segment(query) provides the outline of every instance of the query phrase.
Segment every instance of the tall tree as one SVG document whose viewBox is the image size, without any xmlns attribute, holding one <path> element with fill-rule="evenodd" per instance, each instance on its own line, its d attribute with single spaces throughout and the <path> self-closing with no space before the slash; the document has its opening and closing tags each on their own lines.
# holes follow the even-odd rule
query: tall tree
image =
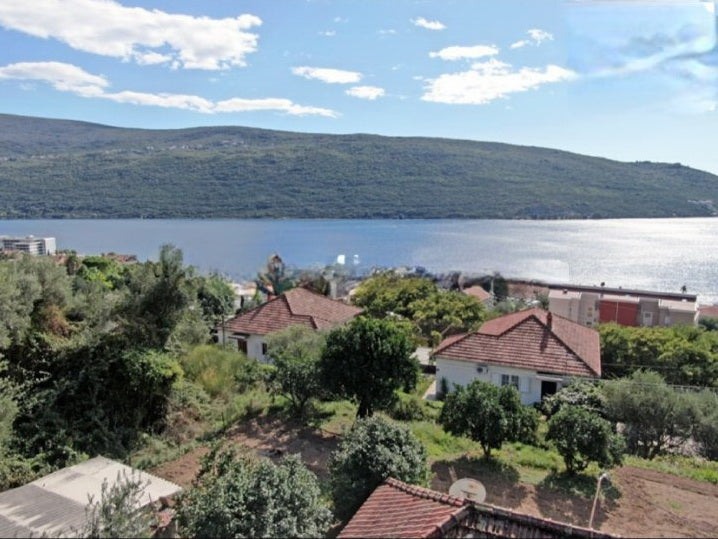
<svg viewBox="0 0 718 539">
<path fill-rule="evenodd" d="M 326 345 L 319 364 L 323 382 L 328 390 L 358 403 L 357 417 L 371 416 L 375 410 L 388 408 L 396 398 L 396 390 L 403 388 L 409 392 L 416 384 L 419 370 L 418 363 L 412 356 L 415 349 L 407 327 L 390 320 L 366 318 L 362 317 L 353 320 L 346 326 L 335 329 L 328 335 Z"/>
<path fill-rule="evenodd" d="M 267 340 L 268 348 L 268 354 L 272 359 L 276 368 L 274 379 L 275 388 L 290 399 L 292 409 L 294 413 L 300 416 L 304 415 L 309 401 L 321 393 L 322 387 L 319 377 L 319 362 L 325 343 L 325 335 L 305 326 L 296 325 L 269 335 Z"/>
</svg>

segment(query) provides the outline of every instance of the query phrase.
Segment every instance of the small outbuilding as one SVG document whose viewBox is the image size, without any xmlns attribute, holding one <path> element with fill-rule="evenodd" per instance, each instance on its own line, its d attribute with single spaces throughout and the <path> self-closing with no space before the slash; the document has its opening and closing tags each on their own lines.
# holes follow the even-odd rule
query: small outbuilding
<svg viewBox="0 0 718 539">
<path fill-rule="evenodd" d="M 103 482 L 111 485 L 120 478 L 137 478 L 144 486 L 141 498 L 141 507 L 145 507 L 160 500 L 169 498 L 181 490 L 178 485 L 103 457 L 96 457 L 76 465 L 59 470 L 22 486 L 0 493 L 0 537 L 63 537 L 76 536 L 82 529 L 86 521 L 86 511 L 91 499 L 98 502 L 101 498 Z"/>
</svg>

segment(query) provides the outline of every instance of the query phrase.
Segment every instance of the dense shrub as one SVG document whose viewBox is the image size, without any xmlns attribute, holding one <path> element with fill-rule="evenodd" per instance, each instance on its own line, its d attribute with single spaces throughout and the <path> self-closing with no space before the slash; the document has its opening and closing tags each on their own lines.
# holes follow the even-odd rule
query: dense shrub
<svg viewBox="0 0 718 539">
<path fill-rule="evenodd" d="M 246 390 L 262 378 L 262 369 L 256 360 L 248 358 L 239 352 L 215 345 L 201 345 L 191 349 L 188 353 L 180 357 L 180 363 L 188 379 L 198 384 L 212 397 L 227 396 L 234 392 L 242 392 Z"/>
<path fill-rule="evenodd" d="M 266 459 L 259 459 L 244 455 L 238 455 L 230 451 L 213 451 L 204 460 L 195 485 L 181 496 L 178 511 L 178 520 L 182 536 L 197 537 L 319 537 L 325 534 L 331 522 L 331 513 L 321 500 L 317 478 L 302 463 L 298 456 L 287 456 L 277 465 Z"/>
<path fill-rule="evenodd" d="M 554 442 L 558 452 L 564 460 L 567 472 L 571 474 L 585 469 L 590 462 L 595 462 L 600 466 L 605 468 L 620 464 L 625 443 L 620 435 L 613 433 L 611 424 L 597 414 L 577 405 L 564 405 L 548 422 L 548 431 L 545 439 Z"/>
<path fill-rule="evenodd" d="M 570 384 L 554 394 L 544 398 L 541 407 L 546 416 L 549 418 L 557 413 L 564 405 L 579 406 L 600 416 L 605 418 L 606 414 L 606 400 L 605 396 L 599 387 L 595 384 L 585 381 L 575 380 Z"/>
<path fill-rule="evenodd" d="M 425 448 L 407 428 L 375 417 L 358 420 L 349 432 L 345 435 L 336 451 L 332 454 L 329 464 L 332 495 L 337 515 L 341 518 L 347 518 L 361 505 L 371 492 L 385 480 L 390 477 L 413 484 L 423 484 L 428 480 L 427 457 Z"/>
</svg>

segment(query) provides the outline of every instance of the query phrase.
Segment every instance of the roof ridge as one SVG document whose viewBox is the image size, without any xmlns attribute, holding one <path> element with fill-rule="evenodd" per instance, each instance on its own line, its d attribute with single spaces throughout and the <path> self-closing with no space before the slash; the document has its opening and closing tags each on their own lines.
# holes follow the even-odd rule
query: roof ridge
<svg viewBox="0 0 718 539">
<path fill-rule="evenodd" d="M 409 484 L 390 477 L 385 480 L 385 484 L 389 486 L 413 496 L 438 502 L 447 505 L 452 505 L 458 507 L 464 506 L 467 502 L 465 498 L 461 498 L 447 494 L 441 493 L 427 488 Z"/>
</svg>

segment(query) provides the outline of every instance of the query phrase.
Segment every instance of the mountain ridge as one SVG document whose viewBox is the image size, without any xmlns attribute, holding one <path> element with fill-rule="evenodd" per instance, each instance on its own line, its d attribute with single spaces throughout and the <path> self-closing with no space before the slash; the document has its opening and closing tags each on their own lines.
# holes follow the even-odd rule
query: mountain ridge
<svg viewBox="0 0 718 539">
<path fill-rule="evenodd" d="M 395 137 L 360 133 L 342 135 L 292 132 L 236 126 L 198 127 L 179 129 L 134 129 L 82 122 L 0 114 L 0 218 L 336 218 L 586 218 L 715 216 L 718 203 L 718 176 L 675 163 L 624 162 L 536 146 L 428 137 Z"/>
</svg>

